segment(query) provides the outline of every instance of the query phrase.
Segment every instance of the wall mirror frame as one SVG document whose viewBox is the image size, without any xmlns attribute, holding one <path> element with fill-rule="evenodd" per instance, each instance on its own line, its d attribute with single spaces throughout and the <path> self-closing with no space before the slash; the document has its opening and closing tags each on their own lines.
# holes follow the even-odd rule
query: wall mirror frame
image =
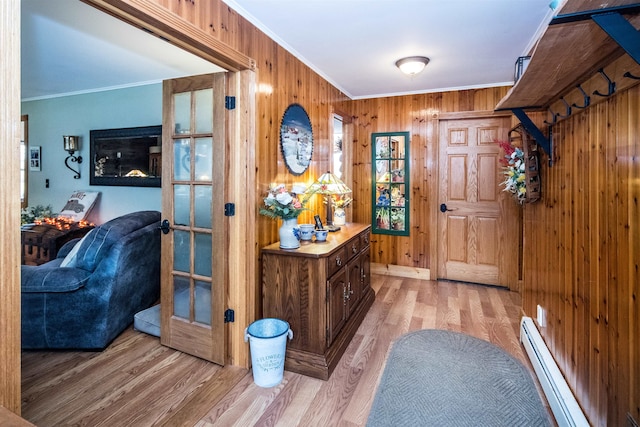
<svg viewBox="0 0 640 427">
<path fill-rule="evenodd" d="M 308 168 L 311 162 L 314 144 L 312 126 L 308 115 L 304 108 L 298 104 L 291 104 L 286 109 L 282 119 L 280 130 L 280 146 L 284 161 L 287 168 L 293 175 L 298 176 L 303 174 Z"/>
<path fill-rule="evenodd" d="M 90 130 L 90 185 L 119 186 L 161 187 L 161 169 L 162 125 L 114 129 Z"/>
<path fill-rule="evenodd" d="M 371 139 L 372 153 L 372 233 L 408 236 L 410 231 L 409 202 L 410 187 L 409 182 L 409 156 L 410 136 L 409 132 L 386 132 L 384 133 L 372 133 Z"/>
</svg>

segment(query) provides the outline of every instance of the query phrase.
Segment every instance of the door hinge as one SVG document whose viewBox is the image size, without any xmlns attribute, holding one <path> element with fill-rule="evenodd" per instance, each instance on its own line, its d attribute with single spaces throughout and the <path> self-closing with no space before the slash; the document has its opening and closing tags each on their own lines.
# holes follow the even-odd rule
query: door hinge
<svg viewBox="0 0 640 427">
<path fill-rule="evenodd" d="M 236 97 L 234 96 L 225 96 L 225 108 L 228 110 L 234 110 L 236 106 Z"/>
<path fill-rule="evenodd" d="M 225 203 L 224 208 L 224 215 L 229 217 L 230 216 L 235 216 L 235 204 L 233 203 Z"/>
<path fill-rule="evenodd" d="M 233 309 L 226 309 L 224 313 L 224 323 L 233 323 L 235 320 L 235 313 Z"/>
</svg>

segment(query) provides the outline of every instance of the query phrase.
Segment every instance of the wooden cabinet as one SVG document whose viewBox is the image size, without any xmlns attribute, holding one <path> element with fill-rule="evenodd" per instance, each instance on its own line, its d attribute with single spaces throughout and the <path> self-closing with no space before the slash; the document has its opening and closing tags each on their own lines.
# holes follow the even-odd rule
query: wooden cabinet
<svg viewBox="0 0 640 427">
<path fill-rule="evenodd" d="M 278 242 L 262 249 L 263 316 L 283 319 L 289 323 L 294 335 L 293 339 L 287 343 L 285 369 L 325 380 L 331 375 L 375 298 L 370 282 L 370 271 L 369 238 L 371 230 L 370 225 L 352 223 L 341 227 L 341 231 L 330 233 L 326 243 L 303 243 L 298 250 L 280 250 Z"/>
</svg>

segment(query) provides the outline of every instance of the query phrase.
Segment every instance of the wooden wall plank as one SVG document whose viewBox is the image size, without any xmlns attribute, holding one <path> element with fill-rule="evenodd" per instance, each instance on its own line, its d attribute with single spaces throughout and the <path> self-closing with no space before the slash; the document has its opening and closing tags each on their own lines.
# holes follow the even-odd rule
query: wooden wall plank
<svg viewBox="0 0 640 427">
<path fill-rule="evenodd" d="M 384 98 L 357 100 L 345 103 L 341 108 L 352 113 L 354 128 L 353 146 L 354 152 L 353 170 L 359 181 L 353 188 L 358 200 L 364 200 L 365 204 L 358 202 L 353 208 L 353 221 L 358 222 L 371 222 L 371 134 L 378 132 L 411 131 L 410 159 L 410 235 L 401 237 L 376 234 L 372 238 L 371 262 L 435 270 L 436 266 L 432 265 L 433 251 L 432 244 L 436 236 L 431 224 L 435 221 L 432 216 L 437 210 L 437 184 L 438 122 L 441 114 L 458 113 L 462 115 L 490 113 L 496 104 L 506 93 L 507 87 L 401 96 Z"/>
<path fill-rule="evenodd" d="M 541 332 L 590 421 L 594 426 L 625 425 L 627 413 L 639 420 L 640 400 L 638 325 L 638 266 L 640 262 L 639 241 L 638 189 L 640 180 L 639 154 L 640 104 L 640 88 L 635 86 L 557 124 L 554 128 L 555 163 L 552 168 L 543 167 L 543 198 L 541 202 L 526 207 L 524 222 L 525 253 L 523 306 L 524 312 L 535 316 L 537 303 L 547 310 L 548 325 Z"/>
</svg>

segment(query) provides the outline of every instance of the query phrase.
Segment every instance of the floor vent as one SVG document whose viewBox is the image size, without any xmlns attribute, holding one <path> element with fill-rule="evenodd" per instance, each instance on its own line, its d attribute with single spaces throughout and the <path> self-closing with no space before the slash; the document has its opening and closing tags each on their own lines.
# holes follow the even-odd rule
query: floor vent
<svg viewBox="0 0 640 427">
<path fill-rule="evenodd" d="M 590 426 L 559 368 L 545 344 L 532 318 L 523 316 L 521 323 L 520 338 L 537 376 L 559 427 L 572 426 Z"/>
</svg>

